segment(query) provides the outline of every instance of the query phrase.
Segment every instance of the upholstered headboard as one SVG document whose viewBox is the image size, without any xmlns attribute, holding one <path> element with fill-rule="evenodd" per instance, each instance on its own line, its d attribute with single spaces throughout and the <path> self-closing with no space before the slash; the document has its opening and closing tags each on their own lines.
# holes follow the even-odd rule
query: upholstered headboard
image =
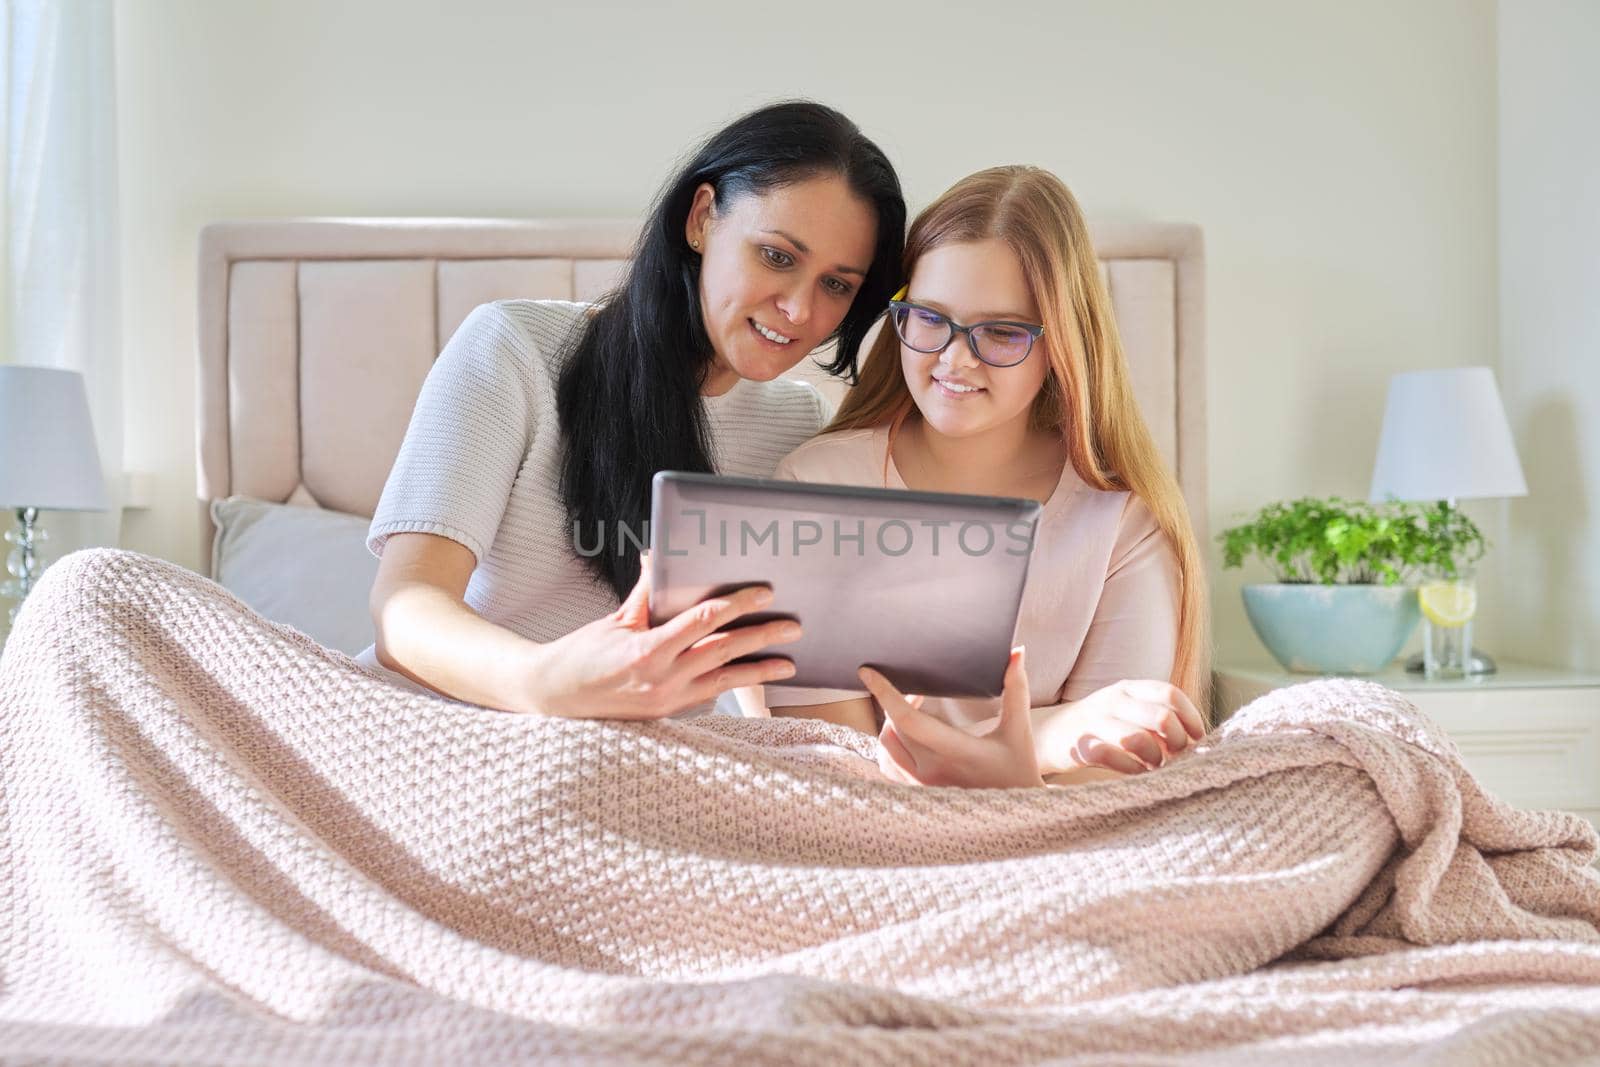
<svg viewBox="0 0 1600 1067">
<path fill-rule="evenodd" d="M 200 237 L 198 490 L 202 505 L 233 494 L 371 515 L 402 440 L 416 396 L 436 354 L 473 306 L 513 297 L 595 300 L 618 280 L 638 231 L 636 221 L 393 219 L 289 219 L 221 222 L 206 226 Z M 1199 536 L 1207 531 L 1202 240 L 1195 225 L 1124 223 L 1091 226 L 1141 404 L 1161 452 L 1175 468 Z M 844 387 L 806 360 L 793 373 L 820 383 L 836 402 Z"/>
</svg>

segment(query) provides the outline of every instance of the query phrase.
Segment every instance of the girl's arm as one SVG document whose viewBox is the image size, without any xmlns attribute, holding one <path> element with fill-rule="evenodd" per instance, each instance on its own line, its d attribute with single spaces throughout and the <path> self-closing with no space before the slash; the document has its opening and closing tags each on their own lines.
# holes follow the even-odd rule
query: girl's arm
<svg viewBox="0 0 1600 1067">
<path fill-rule="evenodd" d="M 1204 735 L 1204 719 L 1186 694 L 1168 682 L 1177 653 L 1181 581 L 1176 554 L 1146 505 L 1129 493 L 1094 616 L 1062 692 L 1061 702 L 1032 709 L 1033 734 L 1041 770 L 1048 775 L 1091 764 L 1131 774 L 1157 767 Z"/>
</svg>

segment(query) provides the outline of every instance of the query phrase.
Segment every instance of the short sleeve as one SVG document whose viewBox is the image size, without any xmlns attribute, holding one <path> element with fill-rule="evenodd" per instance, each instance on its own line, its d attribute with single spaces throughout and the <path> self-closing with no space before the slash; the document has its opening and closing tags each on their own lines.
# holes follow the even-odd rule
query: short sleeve
<svg viewBox="0 0 1600 1067">
<path fill-rule="evenodd" d="M 1181 598 L 1181 576 L 1174 547 L 1147 506 L 1130 492 L 1120 520 L 1103 587 L 1090 625 L 1064 689 L 1063 699 L 1071 702 L 1116 682 L 1129 679 L 1170 680 L 1176 656 Z"/>
<path fill-rule="evenodd" d="M 536 378 L 546 370 L 531 340 L 498 305 L 487 304 L 475 309 L 455 332 L 426 377 L 399 452 L 386 483 L 368 533 L 368 548 L 380 557 L 389 535 L 417 531 L 442 536 L 463 544 L 481 562 L 493 542 L 532 437 Z"/>
<path fill-rule="evenodd" d="M 803 480 L 795 470 L 794 453 L 791 453 L 779 461 L 771 476 L 774 479 L 794 481 L 799 481 Z"/>
</svg>

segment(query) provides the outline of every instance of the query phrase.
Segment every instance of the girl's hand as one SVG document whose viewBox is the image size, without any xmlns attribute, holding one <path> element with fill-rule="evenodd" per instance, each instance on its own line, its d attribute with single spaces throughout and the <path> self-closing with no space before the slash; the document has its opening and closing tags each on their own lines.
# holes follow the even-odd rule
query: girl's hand
<svg viewBox="0 0 1600 1067">
<path fill-rule="evenodd" d="M 1043 785 L 1035 752 L 1031 724 L 1028 685 L 1023 665 L 1024 649 L 1013 649 L 1006 673 L 1000 715 L 994 729 L 978 737 L 921 711 L 922 697 L 906 697 L 875 670 L 863 666 L 858 675 L 886 713 L 880 736 L 880 769 L 890 779 L 917 784 L 1005 788 Z"/>
<path fill-rule="evenodd" d="M 649 566 L 646 558 L 639 580 L 624 603 L 613 613 L 540 647 L 529 672 L 529 709 L 549 714 L 583 718 L 657 719 L 713 699 L 726 690 L 792 676 L 794 668 L 791 662 L 777 657 L 729 667 L 729 661 L 756 652 L 772 644 L 797 640 L 801 633 L 798 622 L 779 620 L 723 632 L 717 630 L 739 617 L 763 609 L 771 603 L 772 592 L 764 587 L 749 587 L 724 596 L 711 597 L 655 628 L 649 626 Z"/>
<path fill-rule="evenodd" d="M 1092 693 L 1067 709 L 1057 724 L 1051 724 L 1050 734 L 1060 730 L 1070 766 L 1100 767 L 1125 773 L 1138 773 L 1161 766 L 1205 735 L 1204 721 L 1184 691 L 1168 683 L 1156 681 L 1121 681 Z M 1060 752 L 1054 740 L 1046 738 L 1052 752 Z"/>
</svg>

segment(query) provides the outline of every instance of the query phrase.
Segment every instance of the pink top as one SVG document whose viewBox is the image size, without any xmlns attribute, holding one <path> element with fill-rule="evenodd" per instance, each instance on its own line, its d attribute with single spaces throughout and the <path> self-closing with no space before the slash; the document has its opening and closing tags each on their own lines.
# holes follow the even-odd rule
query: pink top
<svg viewBox="0 0 1600 1067">
<path fill-rule="evenodd" d="M 1025 645 L 1031 704 L 1038 707 L 1074 701 L 1121 679 L 1170 679 L 1176 653 L 1181 590 L 1177 556 L 1146 505 L 1128 491 L 1096 491 L 1085 485 L 1068 463 L 1057 486 L 1042 508 L 1014 643 Z M 773 477 L 809 482 L 908 488 L 890 458 L 884 478 L 889 429 L 883 427 L 818 435 L 781 460 Z M 923 708 L 951 723 L 970 724 L 998 715 L 1000 699 L 929 698 Z M 767 686 L 764 693 L 769 707 L 824 703 L 868 695 L 863 691 Z"/>
</svg>

